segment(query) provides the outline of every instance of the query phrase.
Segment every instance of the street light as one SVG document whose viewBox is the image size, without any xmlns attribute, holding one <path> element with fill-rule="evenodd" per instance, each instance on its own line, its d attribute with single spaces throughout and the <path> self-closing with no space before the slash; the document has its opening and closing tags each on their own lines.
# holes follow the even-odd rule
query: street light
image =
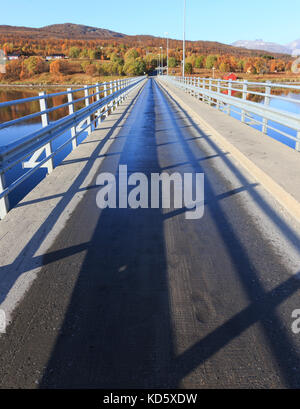
<svg viewBox="0 0 300 409">
<path fill-rule="evenodd" d="M 161 61 L 161 69 L 160 72 L 162 76 L 163 73 L 163 47 L 160 47 Z"/>
<path fill-rule="evenodd" d="M 160 75 L 160 52 L 158 55 L 158 75 Z"/>
<path fill-rule="evenodd" d="M 169 41 L 168 34 L 170 34 L 166 32 L 165 34 L 167 38 L 167 75 L 169 75 Z"/>
<path fill-rule="evenodd" d="M 181 76 L 185 77 L 185 44 L 186 28 L 186 0 L 184 0 L 184 16 L 183 33 L 183 66 L 182 71 L 183 69 L 183 75 Z"/>
</svg>

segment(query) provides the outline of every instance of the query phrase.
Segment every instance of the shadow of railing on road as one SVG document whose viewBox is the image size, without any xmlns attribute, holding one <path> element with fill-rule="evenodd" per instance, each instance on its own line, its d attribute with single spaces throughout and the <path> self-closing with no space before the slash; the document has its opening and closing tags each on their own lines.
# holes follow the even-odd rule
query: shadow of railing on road
<svg viewBox="0 0 300 409">
<path fill-rule="evenodd" d="M 286 300 L 300 288 L 297 276 L 291 278 L 279 286 L 277 290 L 266 293 L 261 280 L 260 273 L 252 262 L 245 246 L 239 239 L 225 212 L 221 206 L 212 184 L 206 174 L 206 186 L 205 190 L 206 206 L 206 212 L 209 211 L 215 221 L 215 226 L 223 240 L 224 245 L 227 249 L 238 278 L 244 290 L 252 305 L 240 317 L 244 316 L 250 325 L 253 318 L 253 306 L 257 305 L 258 311 L 254 314 L 261 324 L 274 357 L 277 362 L 287 386 L 294 388 L 300 388 L 300 377 L 294 368 L 300 368 L 300 357 L 293 344 L 278 315 L 275 310 L 276 303 L 272 298 L 272 294 L 279 299 Z M 285 222 L 280 215 L 276 213 L 256 190 L 255 185 L 251 185 L 228 156 L 222 155 L 222 151 L 201 129 L 173 97 L 166 90 L 159 87 L 161 93 L 168 97 L 164 100 L 165 109 L 169 112 L 170 121 L 173 121 L 179 139 L 182 143 L 187 157 L 190 161 L 195 173 L 203 173 L 203 169 L 195 156 L 190 143 L 186 140 L 183 132 L 178 128 L 174 114 L 174 109 L 180 114 L 184 114 L 184 120 L 192 124 L 197 133 L 205 140 L 238 179 L 242 185 L 241 190 L 245 188 L 248 194 L 263 212 L 280 230 L 282 234 L 295 248 L 299 253 L 300 245 L 300 240 L 297 234 Z M 213 338 L 207 338 L 206 341 L 201 341 L 187 355 L 191 368 L 197 366 L 197 362 L 202 362 L 203 354 L 200 353 L 201 347 Z M 216 338 L 214 343 L 208 348 L 211 352 L 218 349 L 224 342 Z M 288 271 L 281 264 L 280 268 L 288 275 Z M 226 325 L 232 325 L 238 322 L 234 319 Z M 184 356 L 177 361 L 184 365 Z M 222 328 L 215 332 L 221 334 Z M 252 241 L 258 239 L 258 234 L 256 238 L 252 237 Z M 263 313 L 264 307 L 268 314 Z M 274 260 L 274 266 L 279 267 Z M 182 379 L 183 374 L 177 378 Z M 201 354 L 197 357 L 197 351 Z"/>
<path fill-rule="evenodd" d="M 60 216 L 71 201 L 75 194 L 81 190 L 81 187 L 85 179 L 89 173 L 95 161 L 106 143 L 127 114 L 131 109 L 139 96 L 143 88 L 143 86 L 137 94 L 126 108 L 120 117 L 101 142 L 97 146 L 94 150 L 89 159 L 78 176 L 66 192 L 62 195 L 61 199 L 32 237 L 27 243 L 24 243 L 24 247 L 13 263 L 6 265 L 0 267 L 0 280 L 1 284 L 0 295 L 0 304 L 5 300 L 9 292 L 20 275 L 26 272 L 39 267 L 34 256 L 37 251 L 55 225 Z"/>
</svg>

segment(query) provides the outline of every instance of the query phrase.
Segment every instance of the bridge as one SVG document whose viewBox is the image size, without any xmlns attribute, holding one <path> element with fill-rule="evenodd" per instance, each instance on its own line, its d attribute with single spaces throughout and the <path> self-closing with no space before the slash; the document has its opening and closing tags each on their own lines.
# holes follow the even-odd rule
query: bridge
<svg viewBox="0 0 300 409">
<path fill-rule="evenodd" d="M 299 115 L 279 108 L 272 101 L 296 102 L 288 92 L 296 86 L 268 83 L 255 83 L 160 75 L 155 78 L 144 77 L 125 79 L 49 94 L 42 92 L 38 97 L 1 103 L 0 109 L 18 109 L 23 103 L 36 102 L 41 110 L 0 123 L 0 131 L 40 117 L 42 126 L 30 133 L 0 146 L 0 308 L 6 319 L 0 338 L 0 388 L 300 388 L 300 336 L 296 321 L 300 314 L 300 227 L 300 122 Z M 195 220 L 187 220 L 189 209 L 172 201 L 169 206 L 100 208 L 97 204 L 100 174 L 120 176 L 120 166 L 127 167 L 128 176 L 143 174 L 149 181 L 152 174 L 185 175 L 204 175 L 203 216 Z M 65 109 L 68 114 L 54 121 L 50 121 L 51 113 Z M 25 185 L 23 197 L 18 202 L 12 195 Z M 56 159 L 67 146 L 71 152 L 60 162 Z M 56 106 L 50 101 L 57 96 L 64 97 L 64 102 Z M 41 181 L 37 175 L 43 170 L 48 173 Z M 278 95 L 274 90 L 286 90 L 286 96 Z M 270 130 L 278 135 L 277 140 L 270 136 Z M 11 172 L 16 168 L 16 177 L 12 179 Z"/>
</svg>

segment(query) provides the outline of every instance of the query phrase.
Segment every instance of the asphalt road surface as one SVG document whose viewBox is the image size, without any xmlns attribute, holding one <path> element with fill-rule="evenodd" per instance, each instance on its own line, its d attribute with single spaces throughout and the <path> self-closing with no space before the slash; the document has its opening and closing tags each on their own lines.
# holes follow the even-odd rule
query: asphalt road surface
<svg viewBox="0 0 300 409">
<path fill-rule="evenodd" d="M 248 212 L 245 199 L 258 201 L 257 206 L 267 213 L 267 204 L 262 205 L 235 166 L 205 135 L 154 80 L 150 79 L 143 88 L 130 115 L 107 154 L 100 171 L 117 174 L 119 164 L 128 165 L 128 172 L 159 173 L 188 172 L 205 173 L 205 214 L 201 220 L 186 220 L 184 209 L 98 209 L 96 205 L 97 186 L 90 189 L 45 257 L 42 270 L 17 310 L 7 335 L 0 339 L 0 387 L 21 388 L 255 388 L 300 388 L 299 338 L 291 332 L 291 312 L 300 306 L 300 281 L 291 275 L 286 264 L 262 233 L 255 217 Z M 220 170 L 220 165 L 233 168 L 241 185 L 237 190 Z"/>
</svg>

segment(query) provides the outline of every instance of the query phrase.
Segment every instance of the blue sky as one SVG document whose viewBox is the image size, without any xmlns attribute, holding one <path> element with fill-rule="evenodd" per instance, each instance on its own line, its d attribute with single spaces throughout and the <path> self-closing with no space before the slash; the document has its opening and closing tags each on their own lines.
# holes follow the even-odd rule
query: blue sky
<svg viewBox="0 0 300 409">
<path fill-rule="evenodd" d="M 149 34 L 163 37 L 165 32 L 169 32 L 170 38 L 182 38 L 182 22 L 183 0 L 153 0 L 149 1 L 133 0 L 53 0 L 46 2 L 39 0 L 14 0 L 13 3 L 8 1 L 1 1 L 0 24 L 37 27 L 52 24 L 68 22 L 82 24 L 109 29 L 127 34 Z M 236 40 L 250 40 L 261 39 L 285 44 L 294 40 L 300 38 L 300 26 L 299 22 L 300 10 L 300 0 L 242 0 L 238 1 L 222 0 L 187 0 L 187 40 L 209 40 L 230 43 Z"/>
</svg>

